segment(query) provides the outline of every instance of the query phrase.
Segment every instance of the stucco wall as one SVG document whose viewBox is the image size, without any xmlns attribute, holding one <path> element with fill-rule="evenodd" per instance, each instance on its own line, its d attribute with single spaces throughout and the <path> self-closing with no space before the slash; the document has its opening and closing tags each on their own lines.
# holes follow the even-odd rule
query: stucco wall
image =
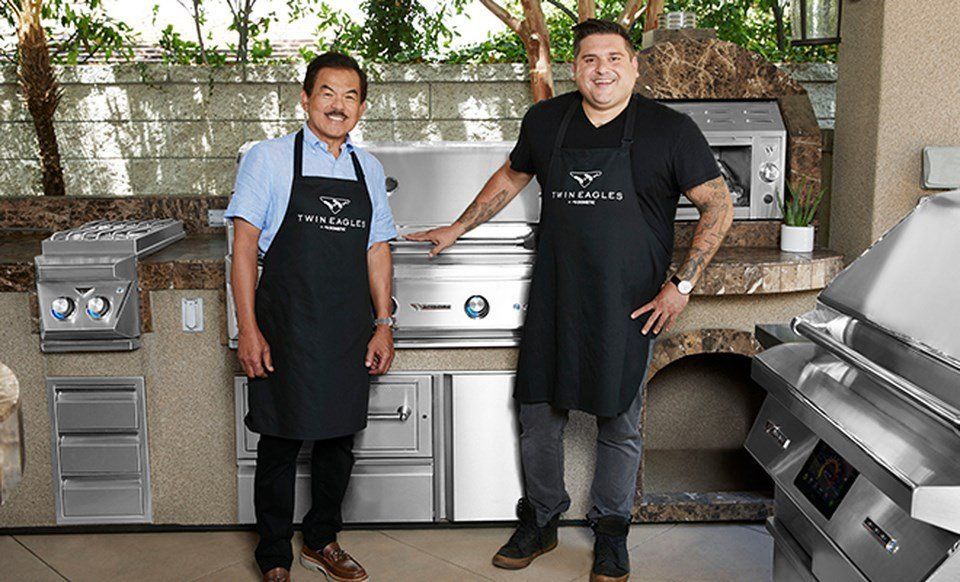
<svg viewBox="0 0 960 582">
<path fill-rule="evenodd" d="M 229 194 L 232 185 L 235 152 L 244 141 L 274 137 L 296 129 L 302 118 L 298 96 L 304 67 L 256 66 L 244 70 L 234 67 L 213 68 L 153 65 L 83 66 L 59 69 L 65 95 L 58 111 L 56 128 L 64 164 L 68 195 Z M 365 140 L 515 140 L 524 111 L 531 101 L 524 65 L 389 65 L 372 69 L 367 113 L 355 136 Z M 29 195 L 41 193 L 34 132 L 28 113 L 20 100 L 13 70 L 0 69 L 0 174 L 5 178 L 0 195 Z M 833 65 L 790 66 L 791 73 L 807 87 L 822 127 L 831 127 L 833 119 L 833 89 L 837 71 Z M 555 66 L 558 93 L 573 89 L 569 65 Z"/>
<path fill-rule="evenodd" d="M 881 2 L 851 2 L 844 6 L 839 64 L 844 73 L 838 82 L 834 154 L 833 197 L 831 213 L 831 246 L 851 260 L 914 207 L 921 196 L 933 193 L 920 188 L 922 147 L 930 145 L 960 145 L 960 67 L 960 26 L 960 4 L 954 0 L 932 0 L 923 3 Z"/>
</svg>

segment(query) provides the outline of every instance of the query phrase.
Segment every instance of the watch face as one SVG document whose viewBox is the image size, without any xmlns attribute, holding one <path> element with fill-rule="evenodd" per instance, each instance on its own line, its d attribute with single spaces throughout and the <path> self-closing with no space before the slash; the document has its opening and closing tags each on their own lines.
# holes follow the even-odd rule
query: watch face
<svg viewBox="0 0 960 582">
<path fill-rule="evenodd" d="M 679 292 L 683 294 L 689 294 L 692 290 L 693 286 L 691 282 L 686 280 L 681 280 L 678 286 Z"/>
</svg>

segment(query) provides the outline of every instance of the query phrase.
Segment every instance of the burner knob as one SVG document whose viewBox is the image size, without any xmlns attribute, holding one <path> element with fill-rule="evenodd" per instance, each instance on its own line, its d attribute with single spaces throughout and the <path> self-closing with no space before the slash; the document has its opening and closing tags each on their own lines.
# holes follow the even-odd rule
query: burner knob
<svg viewBox="0 0 960 582">
<path fill-rule="evenodd" d="M 52 301 L 51 306 L 51 314 L 58 320 L 65 320 L 73 313 L 75 306 L 74 301 L 70 298 L 61 296 Z"/>
<path fill-rule="evenodd" d="M 489 305 L 487 300 L 483 296 L 477 295 L 473 295 L 465 302 L 465 311 L 468 316 L 473 319 L 480 319 L 485 317 L 489 312 Z"/>
<path fill-rule="evenodd" d="M 759 170 L 759 174 L 762 180 L 769 183 L 776 181 L 780 175 L 780 171 L 777 165 L 771 162 L 767 162 L 762 164 Z"/>
<path fill-rule="evenodd" d="M 100 296 L 94 296 L 87 303 L 86 310 L 87 314 L 93 319 L 98 320 L 105 316 L 108 312 L 110 308 L 110 304 L 107 298 Z"/>
</svg>

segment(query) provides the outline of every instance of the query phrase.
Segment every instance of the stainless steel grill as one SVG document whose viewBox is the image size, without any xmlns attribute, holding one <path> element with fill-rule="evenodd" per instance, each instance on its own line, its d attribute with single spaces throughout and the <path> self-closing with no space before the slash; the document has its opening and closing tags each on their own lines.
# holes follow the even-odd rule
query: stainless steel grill
<svg viewBox="0 0 960 582">
<path fill-rule="evenodd" d="M 539 189 L 534 181 L 492 220 L 467 234 L 438 257 L 429 260 L 427 253 L 431 245 L 403 239 L 409 233 L 451 224 L 470 203 L 490 176 L 507 158 L 513 143 L 429 143 L 409 142 L 405 143 L 371 143 L 364 146 L 378 158 L 384 167 L 390 204 L 400 237 L 390 243 L 394 258 L 394 304 L 397 323 L 394 342 L 400 347 L 518 346 L 535 255 L 534 239 L 539 218 Z M 238 332 L 231 285 L 227 279 L 229 345 L 236 347 Z M 232 249 L 232 225 L 228 225 L 228 245 Z M 233 258 L 227 256 L 227 273 Z"/>
<path fill-rule="evenodd" d="M 846 269 L 821 293 L 816 310 L 794 319 L 793 328 L 806 341 L 786 343 L 763 352 L 754 361 L 753 376 L 769 393 L 746 443 L 748 449 L 775 481 L 775 516 L 767 522 L 775 539 L 774 576 L 775 580 L 856 580 L 899 581 L 960 579 L 960 561 L 954 555 L 960 541 L 960 355 L 960 313 L 956 301 L 960 294 L 960 280 L 954 276 L 955 258 L 960 250 L 960 191 L 929 198 Z"/>
<path fill-rule="evenodd" d="M 100 220 L 86 223 L 77 228 L 57 232 L 42 242 L 42 254 L 35 258 L 40 319 L 41 350 L 47 352 L 70 351 L 103 351 L 132 350 L 139 347 L 139 302 L 137 284 L 137 259 L 157 251 L 185 236 L 181 221 L 170 219 L 120 221 Z"/>
</svg>

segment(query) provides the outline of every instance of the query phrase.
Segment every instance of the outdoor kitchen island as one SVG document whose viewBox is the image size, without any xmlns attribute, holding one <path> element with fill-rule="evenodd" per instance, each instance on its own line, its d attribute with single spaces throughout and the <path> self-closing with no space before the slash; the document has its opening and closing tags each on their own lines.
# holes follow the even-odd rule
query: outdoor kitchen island
<svg viewBox="0 0 960 582">
<path fill-rule="evenodd" d="M 238 524 L 237 434 L 234 382 L 238 369 L 234 352 L 227 347 L 223 257 L 227 247 L 222 233 L 205 227 L 206 209 L 225 205 L 226 199 L 211 197 L 176 201 L 156 198 L 147 203 L 131 202 L 114 212 L 122 219 L 125 212 L 183 217 L 188 237 L 139 262 L 142 346 L 134 352 L 43 354 L 39 349 L 33 257 L 40 252 L 39 239 L 15 235 L 0 245 L 0 330 L 0 354 L 19 380 L 24 434 L 25 464 L 21 485 L 0 510 L 0 528 L 56 525 L 56 488 L 52 480 L 51 419 L 45 379 L 49 377 L 143 377 L 149 458 L 149 490 L 153 524 L 222 525 Z M 759 349 L 751 333 L 756 322 L 784 322 L 813 305 L 816 293 L 842 266 L 838 254 L 819 250 L 809 255 L 781 253 L 776 247 L 776 221 L 754 221 L 737 224 L 680 321 L 659 343 L 654 357 L 645 413 L 646 460 L 638 478 L 638 521 L 761 519 L 771 510 L 769 485 L 755 467 L 744 472 L 745 454 L 740 447 L 760 404 L 748 377 L 729 374 Z M 399 349 L 392 371 L 401 376 L 469 371 L 511 374 L 516 365 L 516 348 L 477 348 L 469 349 Z M 567 485 L 574 503 L 564 518 L 582 520 L 592 471 L 594 424 L 575 412 L 566 436 Z M 7 199 L 7 216 L 55 216 L 56 212 L 38 212 L 38 205 L 53 206 L 62 202 L 33 199 Z M 202 332 L 183 332 L 182 302 L 203 299 Z M 720 378 L 709 377 L 711 363 L 697 360 L 711 357 L 735 359 L 719 362 Z M 444 450 L 443 431 L 433 431 L 434 456 Z M 693 361 L 694 376 L 676 374 Z M 55 218 L 83 222 L 82 213 Z M 678 246 L 690 233 L 678 227 Z M 65 224 L 44 224 L 49 233 Z M 89 208 L 95 209 L 104 200 L 91 199 Z M 675 260 L 682 258 L 682 247 L 678 247 Z"/>
</svg>

